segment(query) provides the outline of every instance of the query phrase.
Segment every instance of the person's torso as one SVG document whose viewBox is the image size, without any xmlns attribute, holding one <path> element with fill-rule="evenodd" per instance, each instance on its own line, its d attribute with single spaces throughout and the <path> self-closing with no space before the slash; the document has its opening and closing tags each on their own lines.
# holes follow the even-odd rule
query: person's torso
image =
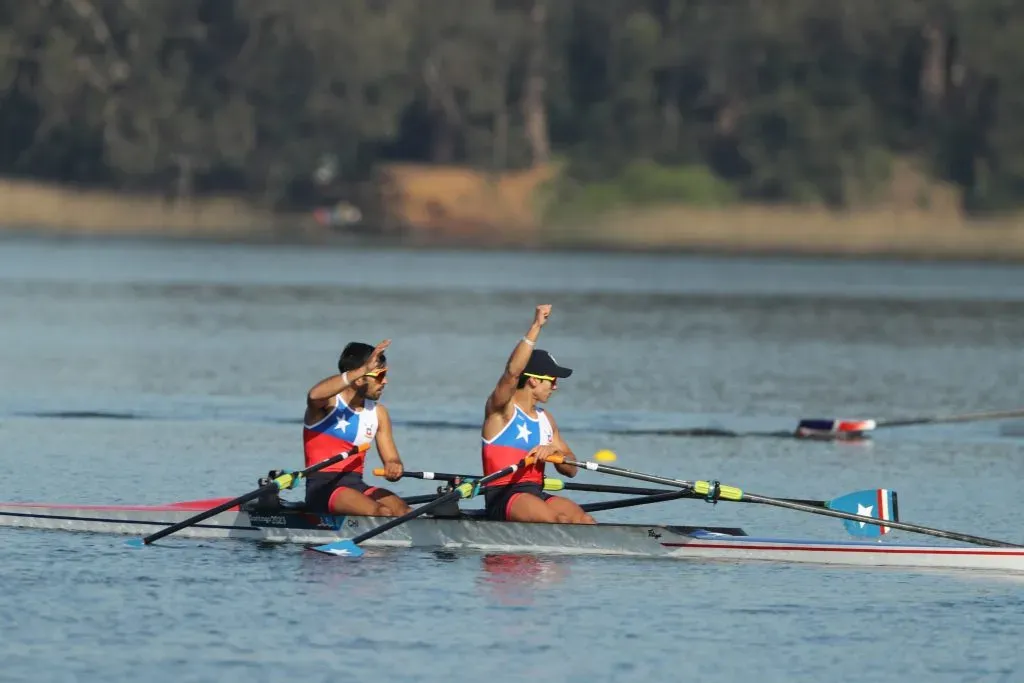
<svg viewBox="0 0 1024 683">
<path fill-rule="evenodd" d="M 535 447 L 553 443 L 553 428 L 544 410 L 537 407 L 537 418 L 532 418 L 516 404 L 514 414 L 499 433 L 491 439 L 482 439 L 482 458 L 483 472 L 485 476 L 519 462 Z M 543 484 L 544 474 L 544 462 L 521 469 L 515 473 L 492 482 L 489 486 L 501 486 L 522 481 Z"/>
<path fill-rule="evenodd" d="M 303 425 L 303 437 L 305 464 L 307 468 L 356 447 L 372 442 L 376 435 L 379 423 L 376 402 L 366 400 L 362 409 L 354 410 L 345 403 L 340 395 L 335 397 L 335 406 L 324 418 L 312 425 Z M 365 457 L 365 450 L 320 471 L 327 472 L 353 471 L 362 474 Z"/>
</svg>

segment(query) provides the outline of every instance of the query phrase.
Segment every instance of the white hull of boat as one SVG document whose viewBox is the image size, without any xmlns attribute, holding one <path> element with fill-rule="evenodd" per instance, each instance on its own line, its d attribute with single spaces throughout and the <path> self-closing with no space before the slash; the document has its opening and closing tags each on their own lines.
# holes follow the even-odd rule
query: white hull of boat
<svg viewBox="0 0 1024 683">
<path fill-rule="evenodd" d="M 413 547 L 501 552 L 620 555 L 670 558 L 788 562 L 883 567 L 960 569 L 1024 572 L 1024 548 L 995 548 L 959 545 L 953 546 L 773 539 L 748 537 L 740 529 L 708 531 L 698 527 L 631 524 L 568 525 L 493 522 L 471 514 L 460 517 L 420 517 L 364 542 L 364 547 Z M 141 537 L 191 517 L 223 501 L 213 500 L 158 506 L 85 506 L 0 503 L 0 527 L 9 527 L 114 534 Z M 256 513 L 233 509 L 178 531 L 173 537 L 201 539 L 237 539 L 273 543 L 320 544 L 355 536 L 385 522 L 387 518 L 327 516 L 286 510 Z"/>
</svg>

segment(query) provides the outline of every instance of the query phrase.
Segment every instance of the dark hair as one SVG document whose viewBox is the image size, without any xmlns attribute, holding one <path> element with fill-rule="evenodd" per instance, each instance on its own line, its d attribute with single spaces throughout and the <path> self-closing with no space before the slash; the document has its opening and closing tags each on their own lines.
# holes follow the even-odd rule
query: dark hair
<svg viewBox="0 0 1024 683">
<path fill-rule="evenodd" d="M 344 347 L 338 361 L 338 367 L 339 373 L 344 373 L 363 366 L 369 358 L 373 351 L 374 347 L 368 344 L 360 342 L 351 342 Z M 382 365 L 386 365 L 386 356 L 382 353 L 379 358 Z"/>
<path fill-rule="evenodd" d="M 529 378 L 525 373 L 524 373 L 519 376 L 517 383 L 517 389 L 522 389 L 526 384 Z"/>
</svg>

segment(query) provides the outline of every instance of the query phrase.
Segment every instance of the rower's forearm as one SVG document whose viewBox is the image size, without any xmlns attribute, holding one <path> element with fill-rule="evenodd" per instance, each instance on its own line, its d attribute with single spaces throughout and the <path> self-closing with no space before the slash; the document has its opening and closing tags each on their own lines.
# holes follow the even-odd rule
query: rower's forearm
<svg viewBox="0 0 1024 683">
<path fill-rule="evenodd" d="M 519 340 L 510 357 L 506 369 L 509 375 L 518 377 L 526 368 L 540 332 L 540 326 L 534 323 L 523 337 Z"/>
<path fill-rule="evenodd" d="M 576 460 L 575 456 L 571 452 L 563 453 L 565 462 L 555 465 L 557 471 L 564 476 L 574 478 L 578 472 L 578 466 L 572 465 Z"/>
<path fill-rule="evenodd" d="M 383 464 L 402 464 L 402 461 L 400 457 L 397 453 L 393 454 L 388 454 L 380 453 L 380 457 Z"/>
<path fill-rule="evenodd" d="M 353 381 L 363 375 L 362 369 L 359 369 L 338 375 L 334 375 L 323 380 L 313 387 L 308 394 L 308 399 L 315 401 L 321 401 L 332 397 L 338 394 L 351 385 Z"/>
</svg>

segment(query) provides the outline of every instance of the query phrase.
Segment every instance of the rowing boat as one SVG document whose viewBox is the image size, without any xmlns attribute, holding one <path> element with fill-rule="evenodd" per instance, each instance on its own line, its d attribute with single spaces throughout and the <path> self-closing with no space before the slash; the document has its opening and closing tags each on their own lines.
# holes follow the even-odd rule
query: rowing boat
<svg viewBox="0 0 1024 683">
<path fill-rule="evenodd" d="M 1024 572 L 1024 549 L 979 547 L 964 545 L 913 545 L 889 543 L 819 541 L 753 537 L 740 528 L 651 524 L 602 523 L 595 525 L 535 524 L 489 521 L 478 510 L 454 510 L 411 520 L 364 543 L 369 547 L 407 547 L 502 552 L 638 556 L 698 560 L 752 560 L 862 566 L 986 570 Z M 386 518 L 324 515 L 305 511 L 301 504 L 285 502 L 276 507 L 256 506 L 235 507 L 181 530 L 178 536 L 201 539 L 236 539 L 273 543 L 315 544 L 351 538 L 387 522 Z M 112 534 L 139 535 L 177 523 L 229 500 L 225 498 L 149 506 L 99 506 L 14 503 L 0 504 L 0 526 Z"/>
</svg>

